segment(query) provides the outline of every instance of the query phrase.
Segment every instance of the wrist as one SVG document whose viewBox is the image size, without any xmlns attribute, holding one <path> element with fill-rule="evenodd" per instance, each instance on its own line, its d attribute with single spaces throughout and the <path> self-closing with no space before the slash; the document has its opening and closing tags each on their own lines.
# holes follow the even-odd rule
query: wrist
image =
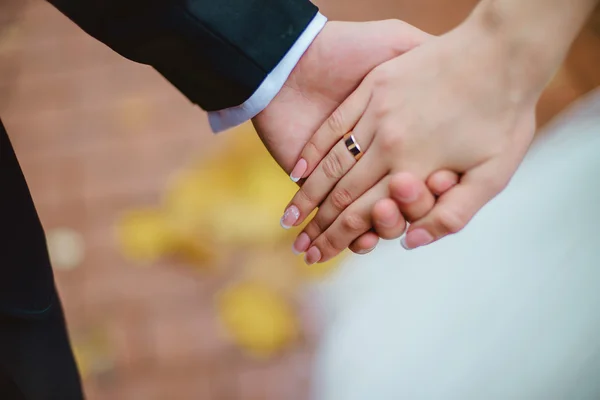
<svg viewBox="0 0 600 400">
<path fill-rule="evenodd" d="M 485 0 L 458 29 L 465 31 L 467 35 L 477 38 L 474 45 L 483 54 L 495 60 L 495 73 L 500 75 L 510 91 L 520 98 L 537 99 L 562 62 L 562 57 L 548 44 L 553 42 L 550 38 L 544 41 L 532 29 L 528 30 L 526 24 L 520 26 L 513 16 L 505 14 L 496 8 L 486 6 Z"/>
<path fill-rule="evenodd" d="M 504 28 L 500 26 L 489 26 L 489 22 L 484 20 L 482 16 L 472 15 L 456 29 L 448 34 L 455 36 L 454 42 L 461 44 L 457 48 L 464 53 L 459 55 L 469 60 L 473 65 L 470 74 L 475 74 L 484 80 L 479 83 L 487 82 L 497 88 L 497 96 L 505 96 L 508 101 L 515 104 L 530 104 L 537 101 L 543 89 L 552 76 L 547 63 L 542 67 L 540 63 L 541 56 L 537 54 L 537 49 L 533 48 L 529 50 L 524 44 L 513 38 L 511 33 L 504 32 Z M 464 79 L 471 79 L 466 75 Z"/>
<path fill-rule="evenodd" d="M 525 2 L 518 0 L 483 0 L 464 23 L 464 28 L 481 38 L 482 42 L 496 53 L 501 64 L 519 86 L 531 92 L 541 92 L 560 66 L 576 36 L 598 0 L 529 0 Z"/>
</svg>

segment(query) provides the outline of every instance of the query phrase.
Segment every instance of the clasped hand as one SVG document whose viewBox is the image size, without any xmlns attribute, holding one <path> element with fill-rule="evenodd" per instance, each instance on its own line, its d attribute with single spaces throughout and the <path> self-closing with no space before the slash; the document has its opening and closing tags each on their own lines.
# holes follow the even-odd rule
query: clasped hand
<svg viewBox="0 0 600 400">
<path fill-rule="evenodd" d="M 494 47 L 487 37 L 478 34 L 466 24 L 443 36 L 426 40 L 420 45 L 375 67 L 360 84 L 322 124 L 304 147 L 291 173 L 292 180 L 302 179 L 302 185 L 285 210 L 282 220 L 284 227 L 300 225 L 317 206 L 317 214 L 298 236 L 293 247 L 296 252 L 304 253 L 307 264 L 326 261 L 351 245 L 361 253 L 375 246 L 378 236 L 385 238 L 400 237 L 406 228 L 405 219 L 412 222 L 402 242 L 404 247 L 410 249 L 429 244 L 447 235 L 460 231 L 480 209 L 506 186 L 525 154 L 535 131 L 535 107 L 540 91 L 524 90 L 503 62 L 502 50 Z M 363 154 L 357 162 L 342 136 L 351 131 Z"/>
</svg>

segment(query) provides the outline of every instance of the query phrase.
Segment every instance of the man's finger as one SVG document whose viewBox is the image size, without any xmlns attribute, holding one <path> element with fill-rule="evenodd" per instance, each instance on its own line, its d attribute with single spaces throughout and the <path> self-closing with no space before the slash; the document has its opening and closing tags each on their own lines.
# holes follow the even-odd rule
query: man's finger
<svg viewBox="0 0 600 400">
<path fill-rule="evenodd" d="M 467 174 L 463 178 L 460 183 L 453 187 L 441 196 L 435 206 L 426 216 L 412 224 L 402 242 L 403 248 L 412 249 L 429 244 L 447 235 L 456 233 L 463 229 L 481 208 L 501 191 L 508 180 L 498 175 L 488 180 L 489 174 L 476 176 Z"/>
<path fill-rule="evenodd" d="M 448 170 L 440 170 L 442 171 L 437 171 L 430 175 L 426 181 L 426 184 L 433 195 L 439 196 L 441 195 L 457 184 L 459 182 L 460 178 L 459 174 Z"/>
<path fill-rule="evenodd" d="M 350 244 L 349 249 L 353 252 L 357 254 L 363 255 L 368 253 L 375 249 L 378 243 L 379 239 L 378 235 L 374 232 L 370 231 L 362 235 L 357 239 Z"/>
</svg>

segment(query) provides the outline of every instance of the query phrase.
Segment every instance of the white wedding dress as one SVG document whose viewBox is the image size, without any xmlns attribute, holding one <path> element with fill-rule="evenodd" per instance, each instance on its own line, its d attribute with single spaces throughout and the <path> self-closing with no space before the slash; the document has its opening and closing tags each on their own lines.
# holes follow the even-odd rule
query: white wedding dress
<svg viewBox="0 0 600 400">
<path fill-rule="evenodd" d="M 495 400 L 553 400 L 600 399 L 600 88 L 557 118 L 535 144 L 507 189 L 482 210 L 462 232 L 432 246 L 405 252 L 396 241 L 384 243 L 371 255 L 350 258 L 333 278 L 317 288 L 324 310 L 325 328 L 314 371 L 314 400 L 415 400 L 428 399 Z"/>
</svg>

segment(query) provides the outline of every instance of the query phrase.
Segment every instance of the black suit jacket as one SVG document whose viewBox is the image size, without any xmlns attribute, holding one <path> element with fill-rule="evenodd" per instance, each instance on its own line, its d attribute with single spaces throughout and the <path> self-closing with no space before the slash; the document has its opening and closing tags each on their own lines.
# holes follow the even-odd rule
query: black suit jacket
<svg viewBox="0 0 600 400">
<path fill-rule="evenodd" d="M 193 102 L 208 111 L 239 105 L 248 98 L 283 57 L 316 14 L 318 9 L 306 0 L 48 0 L 87 32 L 125 57 L 137 62 L 151 65 Z M 54 285 L 43 232 L 24 178 L 5 131 L 0 122 L 0 312 L 25 317 L 43 317 L 51 308 L 54 296 Z"/>
<path fill-rule="evenodd" d="M 248 98 L 283 57 L 317 12 L 317 8 L 307 0 L 48 0 L 90 34 L 131 60 L 151 65 L 170 81 L 192 101 L 208 111 L 221 109 L 241 104 Z"/>
</svg>

